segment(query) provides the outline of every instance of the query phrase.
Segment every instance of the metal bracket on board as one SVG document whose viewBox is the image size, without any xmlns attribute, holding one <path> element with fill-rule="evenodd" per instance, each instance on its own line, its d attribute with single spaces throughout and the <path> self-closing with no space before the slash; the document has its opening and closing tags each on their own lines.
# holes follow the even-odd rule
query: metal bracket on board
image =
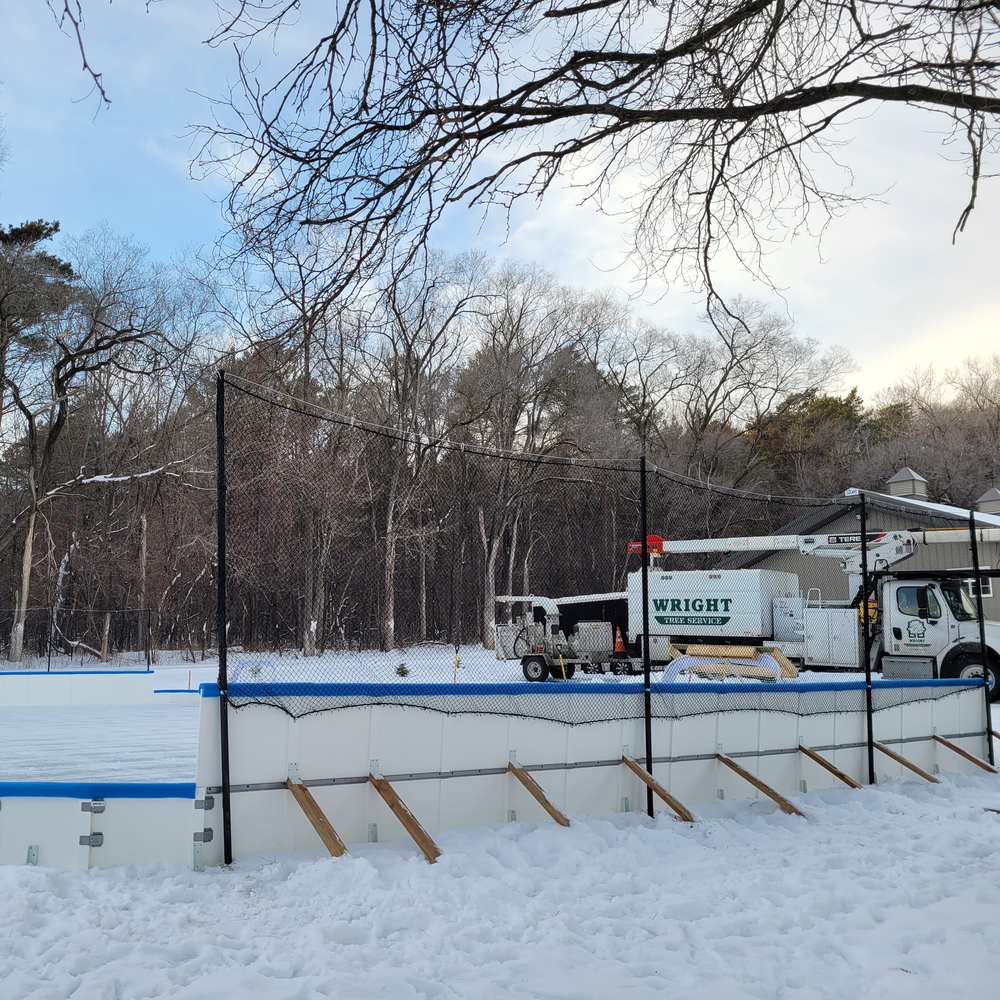
<svg viewBox="0 0 1000 1000">
<path fill-rule="evenodd" d="M 97 847 L 102 847 L 104 840 L 104 835 L 100 832 L 95 832 L 88 835 L 81 835 L 79 839 L 80 846 Z"/>
<path fill-rule="evenodd" d="M 212 810 L 214 807 L 214 796 L 208 795 L 203 799 L 198 799 L 194 801 L 194 809 Z"/>
<path fill-rule="evenodd" d="M 382 775 L 379 766 L 379 762 L 377 758 L 373 759 L 370 759 L 369 771 L 371 776 L 377 778 L 381 779 Z"/>
<path fill-rule="evenodd" d="M 96 814 L 104 813 L 106 807 L 106 803 L 104 799 L 91 799 L 93 800 L 81 802 L 81 812 L 90 812 Z"/>
<path fill-rule="evenodd" d="M 298 762 L 289 762 L 287 766 L 287 778 L 294 784 L 299 784 L 300 782 Z"/>
<path fill-rule="evenodd" d="M 203 843 L 208 843 L 212 841 L 214 836 L 213 829 L 208 826 L 201 831 L 194 832 L 193 837 L 194 842 Z"/>
</svg>

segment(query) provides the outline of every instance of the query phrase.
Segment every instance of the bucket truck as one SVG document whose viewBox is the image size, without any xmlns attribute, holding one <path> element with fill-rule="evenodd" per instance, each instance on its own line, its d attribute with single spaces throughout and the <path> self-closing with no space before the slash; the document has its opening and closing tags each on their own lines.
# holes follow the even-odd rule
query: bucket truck
<svg viewBox="0 0 1000 1000">
<path fill-rule="evenodd" d="M 857 533 L 759 536 L 681 540 L 647 539 L 651 562 L 648 572 L 649 636 L 643 635 L 642 571 L 629 572 L 625 593 L 546 599 L 545 626 L 540 628 L 528 613 L 513 625 L 498 626 L 498 657 L 520 659 L 528 680 L 564 677 L 567 661 L 586 671 L 632 672 L 641 661 L 642 642 L 647 642 L 653 669 L 662 669 L 680 650 L 729 645 L 769 647 L 806 669 L 857 669 L 863 660 L 860 610 L 856 604 L 823 601 L 817 589 L 803 596 L 797 573 L 760 569 L 666 570 L 659 563 L 668 554 L 796 551 L 813 557 L 838 559 L 850 582 L 850 593 L 860 595 L 862 576 L 862 539 Z M 977 609 L 962 581 L 928 573 L 926 578 L 909 573 L 904 579 L 878 574 L 874 603 L 869 605 L 877 670 L 891 678 L 982 677 L 985 658 L 992 699 L 1000 698 L 1000 623 L 985 622 L 986 656 L 980 649 Z M 946 530 L 869 532 L 867 540 L 868 571 L 885 571 L 912 556 L 920 545 L 967 540 L 966 531 Z M 600 600 L 603 621 L 574 621 L 573 607 L 594 608 Z M 610 640 L 624 617 L 625 643 L 615 655 Z M 1000 541 L 1000 528 L 981 529 L 984 541 Z M 498 598 L 497 600 L 539 602 L 540 598 Z M 602 638 L 586 650 L 589 635 Z"/>
</svg>

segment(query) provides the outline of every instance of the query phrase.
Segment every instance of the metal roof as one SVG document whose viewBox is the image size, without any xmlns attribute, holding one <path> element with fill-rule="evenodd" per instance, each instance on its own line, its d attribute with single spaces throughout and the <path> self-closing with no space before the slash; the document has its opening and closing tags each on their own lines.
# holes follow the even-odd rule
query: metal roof
<svg viewBox="0 0 1000 1000">
<path fill-rule="evenodd" d="M 801 516 L 775 529 L 774 534 L 798 534 L 805 535 L 815 533 L 850 509 L 847 504 L 863 493 L 869 502 L 869 508 L 889 509 L 912 518 L 913 527 L 942 528 L 968 526 L 970 513 L 968 509 L 921 500 L 850 488 L 841 497 L 832 497 L 827 504 L 811 509 Z M 736 569 L 752 567 L 772 554 L 769 550 L 761 552 L 734 553 L 718 563 L 716 568 Z M 979 526 L 1000 527 L 1000 516 L 974 511 L 975 521 Z"/>
<path fill-rule="evenodd" d="M 587 594 L 566 597 L 556 598 L 554 602 L 558 605 L 600 602 L 615 600 L 623 600 L 627 598 L 627 592 L 605 592 L 607 593 Z"/>
<path fill-rule="evenodd" d="M 910 481 L 914 480 L 926 483 L 927 481 L 923 476 L 908 467 L 904 467 L 886 481 L 890 483 Z"/>
</svg>

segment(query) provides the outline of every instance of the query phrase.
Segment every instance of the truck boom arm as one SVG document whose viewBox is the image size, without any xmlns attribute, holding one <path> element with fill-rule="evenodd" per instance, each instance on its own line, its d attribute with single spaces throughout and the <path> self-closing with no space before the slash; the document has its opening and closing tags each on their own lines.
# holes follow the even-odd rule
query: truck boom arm
<svg viewBox="0 0 1000 1000">
<path fill-rule="evenodd" d="M 803 554 L 840 559 L 845 573 L 854 575 L 861 573 L 861 534 L 818 535 L 790 535 L 750 536 L 694 540 L 663 540 L 662 553 L 738 552 L 796 550 Z M 868 569 L 885 568 L 912 556 L 916 549 L 916 540 L 911 532 L 905 531 L 868 533 Z"/>
</svg>

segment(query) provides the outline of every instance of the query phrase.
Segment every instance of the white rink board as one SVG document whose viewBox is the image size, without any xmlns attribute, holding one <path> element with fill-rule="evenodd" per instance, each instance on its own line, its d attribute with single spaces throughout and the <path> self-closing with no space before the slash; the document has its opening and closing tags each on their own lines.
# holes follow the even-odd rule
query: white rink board
<svg viewBox="0 0 1000 1000">
<path fill-rule="evenodd" d="M 48 672 L 40 671 L 2 670 L 0 674 L 0 707 L 58 705 L 105 705 L 151 703 L 154 699 L 154 671 L 103 670 L 69 671 L 64 670 Z"/>
<path fill-rule="evenodd" d="M 381 842 L 407 836 L 366 777 L 373 760 L 428 832 L 505 823 L 513 812 L 519 822 L 552 822 L 542 808 L 505 769 L 513 752 L 556 806 L 571 816 L 603 814 L 645 809 L 646 787 L 620 761 L 623 745 L 641 762 L 646 754 L 642 719 L 571 724 L 520 716 L 441 712 L 389 704 L 369 704 L 293 718 L 277 708 L 257 705 L 228 710 L 234 855 L 323 849 L 318 837 L 283 783 L 293 765 L 310 790 L 346 844 L 365 842 L 374 823 Z M 203 685 L 199 698 L 195 773 L 171 784 L 167 774 L 144 781 L 99 780 L 81 759 L 76 781 L 0 781 L 0 864 L 25 864 L 29 847 L 37 847 L 37 863 L 52 867 L 81 868 L 137 863 L 220 864 L 223 859 L 219 695 L 214 685 Z M 795 797 L 803 780 L 811 790 L 837 785 L 835 777 L 799 752 L 791 752 L 801 743 L 819 749 L 827 759 L 862 783 L 867 783 L 866 720 L 860 711 L 805 715 L 750 709 L 652 719 L 655 777 L 697 814 L 699 804 L 714 798 L 758 798 L 762 794 L 714 758 L 720 749 L 778 791 Z M 978 773 L 977 767 L 933 740 L 934 733 L 951 738 L 975 757 L 984 757 L 985 713 L 981 688 L 957 687 L 937 699 L 907 702 L 875 712 L 875 736 L 927 771 Z M 104 678 L 92 674 L 71 697 L 75 706 L 109 696 Z M 900 775 L 920 781 L 889 758 L 876 752 L 877 779 Z M 151 693 L 136 685 L 136 710 L 147 712 Z M 101 846 L 80 845 L 80 838 L 103 833 Z M 240 790 L 240 785 L 279 785 L 269 790 Z M 87 811 L 94 798 L 104 801 L 103 812 Z M 157 746 L 158 733 L 150 733 L 150 747 Z M 348 783 L 323 784 L 330 779 L 351 779 Z M 442 776 L 455 771 L 488 773 Z"/>
<path fill-rule="evenodd" d="M 190 866 L 194 865 L 194 833 L 201 833 L 219 813 L 195 809 L 194 786 L 148 784 L 141 786 L 112 783 L 40 783 L 25 788 L 26 794 L 11 794 L 12 783 L 0 784 L 0 864 L 25 864 L 29 847 L 36 847 L 36 863 L 51 867 L 79 869 L 141 863 L 170 863 Z M 104 837 L 99 847 L 80 844 L 80 839 L 99 833 Z M 95 800 L 104 806 L 101 812 L 85 811 Z"/>
<path fill-rule="evenodd" d="M 295 719 L 275 708 L 257 704 L 229 711 L 233 851 L 235 856 L 274 851 L 322 850 L 321 842 L 287 790 L 241 791 L 240 785 L 284 782 L 292 765 L 347 844 L 367 841 L 370 824 L 376 824 L 379 842 L 404 837 L 406 833 L 370 783 L 310 784 L 333 778 L 365 778 L 372 760 L 428 832 L 506 822 L 512 809 L 519 821 L 552 822 L 515 778 L 507 773 L 409 779 L 407 775 L 505 768 L 512 752 L 522 767 L 618 761 L 624 745 L 641 762 L 644 757 L 644 729 L 642 719 L 569 725 L 542 719 L 482 714 L 450 714 L 411 707 L 381 704 L 332 710 Z M 652 720 L 653 757 L 708 757 L 654 763 L 654 776 L 692 810 L 721 793 L 726 798 L 760 798 L 762 794 L 713 757 L 720 749 L 778 791 L 795 796 L 803 779 L 809 790 L 837 786 L 838 779 L 801 753 L 766 753 L 805 745 L 815 747 L 866 742 L 864 713 L 802 715 L 760 711 L 735 711 Z M 928 771 L 979 773 L 977 767 L 933 740 L 933 735 L 984 733 L 985 713 L 981 688 L 964 688 L 934 700 L 910 702 L 875 712 L 875 739 L 891 741 L 892 748 Z M 620 812 L 627 797 L 630 811 L 645 810 L 646 786 L 624 766 L 610 764 L 531 771 L 553 804 L 571 816 Z M 218 700 L 204 697 L 197 782 L 199 790 L 222 783 L 218 751 Z M 827 759 L 862 783 L 867 783 L 867 749 L 864 745 L 823 752 Z M 878 779 L 899 774 L 921 780 L 876 751 Z M 985 737 L 968 735 L 953 741 L 980 758 L 986 753 Z M 204 848 L 206 863 L 222 863 L 222 843 L 218 837 Z M 221 830 L 220 797 L 213 786 L 217 807 L 215 828 Z"/>
</svg>

